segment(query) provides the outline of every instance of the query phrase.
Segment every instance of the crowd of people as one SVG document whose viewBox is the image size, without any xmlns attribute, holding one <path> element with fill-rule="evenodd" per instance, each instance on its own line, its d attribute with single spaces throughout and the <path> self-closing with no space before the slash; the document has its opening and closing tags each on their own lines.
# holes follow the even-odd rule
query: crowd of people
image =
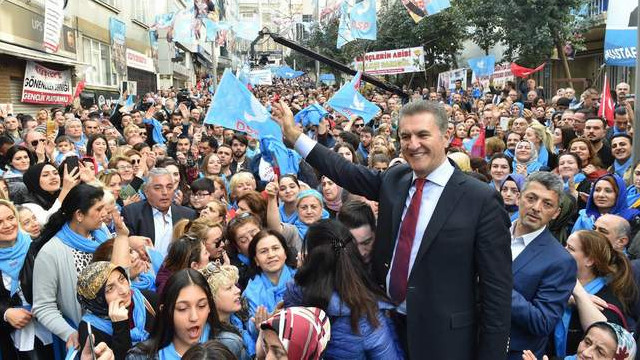
<svg viewBox="0 0 640 360">
<path fill-rule="evenodd" d="M 460 80 L 452 90 L 430 88 L 404 89 L 408 98 L 364 87 L 364 95 L 381 109 L 374 118 L 345 117 L 327 105 L 338 87 L 315 87 L 305 77 L 250 89 L 282 129 L 285 145 L 300 155 L 292 173 L 282 173 L 256 137 L 204 121 L 213 96 L 201 88 L 162 90 L 142 96 L 133 106 L 126 91 L 114 105 L 44 108 L 35 114 L 0 114 L 0 271 L 4 285 L 0 287 L 0 359 L 370 359 L 617 359 L 634 359 L 640 319 L 640 162 L 632 163 L 634 104 L 628 83 L 615 86 L 615 118 L 612 124 L 598 115 L 600 92 L 590 88 L 577 97 L 573 88 L 560 88 L 551 96 L 531 79 L 478 91 L 463 88 Z M 301 125 L 293 115 L 312 104 L 323 106 L 329 113 L 316 124 Z"/>
</svg>

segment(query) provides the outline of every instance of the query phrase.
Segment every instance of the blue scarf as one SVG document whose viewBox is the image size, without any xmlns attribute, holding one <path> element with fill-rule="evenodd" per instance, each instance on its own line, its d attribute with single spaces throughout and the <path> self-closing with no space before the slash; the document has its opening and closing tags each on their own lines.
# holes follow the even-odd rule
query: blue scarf
<svg viewBox="0 0 640 360">
<path fill-rule="evenodd" d="M 131 339 L 133 344 L 147 340 L 149 338 L 149 334 L 145 329 L 146 319 L 147 313 L 146 315 L 145 299 L 140 290 L 132 287 L 131 289 L 132 293 L 133 311 L 132 317 L 133 317 L 134 328 L 130 330 Z M 111 336 L 113 335 L 113 329 L 111 320 L 99 317 L 92 313 L 87 312 L 83 315 L 82 320 L 99 330 Z"/>
<path fill-rule="evenodd" d="M 164 260 L 164 256 L 158 251 L 155 248 L 151 247 L 146 247 L 146 250 L 148 255 L 155 274 L 157 274 Z"/>
<path fill-rule="evenodd" d="M 558 322 L 556 326 L 554 335 L 556 351 L 556 356 L 562 357 L 566 356 L 567 335 L 570 321 L 573 311 L 572 307 L 566 306 L 561 321 Z M 607 283 L 606 277 L 597 277 L 584 286 L 584 289 L 591 295 L 598 293 Z"/>
<path fill-rule="evenodd" d="M 158 355 L 159 360 L 180 360 L 181 356 L 177 352 L 172 342 L 170 342 L 169 345 L 159 350 Z M 209 340 L 210 329 L 210 325 L 206 322 L 199 340 L 199 343 L 203 343 Z"/>
<path fill-rule="evenodd" d="M 540 147 L 538 154 L 538 157 L 536 161 L 543 165 L 543 166 L 547 166 L 548 165 L 549 155 L 548 151 L 544 145 L 543 143 Z"/>
<path fill-rule="evenodd" d="M 268 312 L 270 313 L 274 311 L 278 302 L 282 301 L 286 290 L 286 285 L 293 277 L 296 272 L 286 265 L 284 265 L 280 275 L 279 280 L 277 285 L 273 285 L 267 275 L 263 272 L 262 272 L 249 282 L 245 290 L 244 295 L 252 306 L 254 304 L 251 316 L 259 304 L 266 307 Z"/>
<path fill-rule="evenodd" d="M 614 173 L 620 176 L 620 177 L 624 177 L 624 175 L 628 168 L 631 166 L 632 162 L 632 158 L 630 157 L 627 161 L 622 164 L 618 164 L 618 160 L 615 160 L 613 164 Z"/>
<path fill-rule="evenodd" d="M 233 314 L 230 318 L 230 323 L 241 333 L 242 339 L 248 355 L 251 357 L 255 356 L 256 351 L 255 347 L 256 341 L 246 329 L 242 321 L 237 315 Z"/>
<path fill-rule="evenodd" d="M 140 290 L 145 290 L 156 291 L 155 281 L 156 277 L 154 273 L 150 270 L 142 273 L 141 272 L 135 280 L 132 280 L 131 284 L 132 288 Z"/>
<path fill-rule="evenodd" d="M 237 256 L 239 261 L 245 265 L 250 265 L 250 259 L 246 256 L 240 253 L 238 253 Z"/>
<path fill-rule="evenodd" d="M 279 211 L 281 219 L 282 222 L 290 224 L 294 224 L 298 219 L 298 215 L 297 211 L 294 211 L 291 215 L 287 215 L 286 213 L 284 204 L 283 204 L 279 206 Z"/>
<path fill-rule="evenodd" d="M 576 186 L 582 182 L 586 177 L 585 173 L 579 172 L 573 176 L 573 179 L 574 183 Z M 570 191 L 569 186 L 569 181 L 567 180 L 565 181 L 564 182 L 564 191 L 568 193 Z"/>
<path fill-rule="evenodd" d="M 626 202 L 628 207 L 631 207 L 639 198 L 640 200 L 640 193 L 634 185 L 630 185 L 627 189 L 627 197 Z"/>
<path fill-rule="evenodd" d="M 304 241 L 305 236 L 307 231 L 309 227 L 310 226 L 304 223 L 298 218 L 293 224 L 294 225 L 295 225 L 298 230 L 298 231 L 300 238 Z M 330 216 L 329 212 L 325 209 L 323 209 L 322 212 L 321 219 L 328 219 Z"/>
<path fill-rule="evenodd" d="M 0 270 L 3 273 L 8 275 L 11 279 L 11 284 L 10 295 L 13 296 L 18 290 L 20 286 L 19 275 L 21 271 L 27 254 L 32 240 L 28 234 L 22 231 L 18 231 L 16 242 L 13 246 L 0 249 Z"/>
<path fill-rule="evenodd" d="M 66 222 L 61 229 L 54 235 L 61 240 L 66 245 L 74 249 L 88 253 L 94 253 L 98 246 L 108 239 L 108 234 L 102 227 L 99 229 L 91 231 L 91 234 L 94 240 L 89 239 L 82 236 L 71 229 Z"/>
</svg>

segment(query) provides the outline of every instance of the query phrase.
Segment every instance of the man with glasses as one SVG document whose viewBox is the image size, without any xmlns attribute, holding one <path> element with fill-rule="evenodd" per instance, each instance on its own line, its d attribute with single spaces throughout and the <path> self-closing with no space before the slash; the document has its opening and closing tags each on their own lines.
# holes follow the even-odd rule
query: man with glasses
<svg viewBox="0 0 640 360">
<path fill-rule="evenodd" d="M 359 136 L 360 136 L 360 134 L 365 125 L 364 122 L 363 118 L 359 117 L 357 117 L 354 122 L 352 128 L 352 132 L 353 132 Z"/>
</svg>

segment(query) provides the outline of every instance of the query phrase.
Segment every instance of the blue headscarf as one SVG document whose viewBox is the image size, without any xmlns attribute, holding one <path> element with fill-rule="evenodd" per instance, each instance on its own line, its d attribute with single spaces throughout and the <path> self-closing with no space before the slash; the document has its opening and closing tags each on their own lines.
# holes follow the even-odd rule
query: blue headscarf
<svg viewBox="0 0 640 360">
<path fill-rule="evenodd" d="M 0 249 L 0 270 L 4 274 L 8 275 L 11 279 L 11 284 L 10 295 L 13 296 L 18 291 L 20 284 L 19 275 L 21 271 L 32 241 L 30 235 L 22 231 L 18 231 L 16 242 L 13 246 Z"/>
<path fill-rule="evenodd" d="M 518 117 L 522 117 L 523 116 L 524 104 L 520 102 L 516 102 L 512 104 L 510 109 L 513 116 L 513 110 L 514 106 L 518 106 L 519 110 Z"/>
<path fill-rule="evenodd" d="M 596 186 L 598 182 L 604 179 L 611 178 L 614 180 L 617 188 L 617 194 L 615 203 L 608 213 L 620 216 L 630 221 L 636 216 L 640 215 L 640 211 L 636 209 L 630 209 L 627 204 L 627 197 L 626 184 L 622 178 L 615 174 L 605 174 L 596 180 L 593 184 L 585 209 L 579 211 L 579 216 L 571 232 L 574 232 L 580 230 L 592 230 L 595 222 L 601 215 L 600 211 L 596 206 L 593 199 Z"/>
<path fill-rule="evenodd" d="M 54 235 L 61 240 L 66 245 L 74 249 L 88 253 L 94 253 L 98 246 L 110 238 L 104 227 L 91 231 L 92 240 L 84 237 L 72 230 L 66 222 L 61 229 Z"/>
<path fill-rule="evenodd" d="M 635 185 L 631 185 L 627 187 L 627 206 L 631 208 L 636 202 L 640 197 L 640 193 L 636 187 Z"/>
</svg>

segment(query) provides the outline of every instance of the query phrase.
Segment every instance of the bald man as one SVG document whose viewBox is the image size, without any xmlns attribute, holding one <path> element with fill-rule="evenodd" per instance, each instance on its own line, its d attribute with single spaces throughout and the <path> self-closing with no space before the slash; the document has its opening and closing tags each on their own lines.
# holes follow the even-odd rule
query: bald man
<svg viewBox="0 0 640 360">
<path fill-rule="evenodd" d="M 627 253 L 627 247 L 629 243 L 631 230 L 629 222 L 625 219 L 617 215 L 609 214 L 604 214 L 595 221 L 594 230 L 604 235 L 610 242 L 615 249 L 622 252 Z"/>
</svg>

